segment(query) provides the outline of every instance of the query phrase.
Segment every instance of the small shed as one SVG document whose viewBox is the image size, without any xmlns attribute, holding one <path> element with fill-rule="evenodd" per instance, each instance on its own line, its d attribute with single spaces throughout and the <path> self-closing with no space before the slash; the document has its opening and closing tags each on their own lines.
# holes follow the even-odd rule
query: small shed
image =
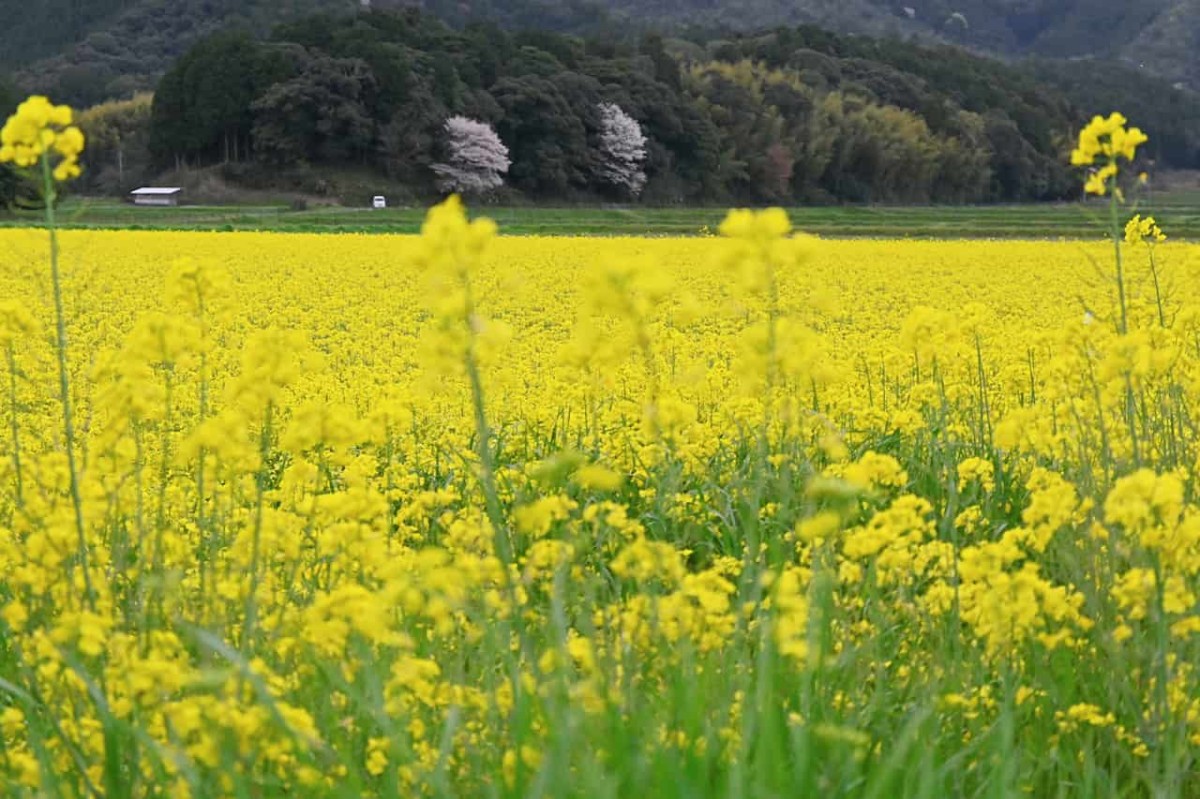
<svg viewBox="0 0 1200 799">
<path fill-rule="evenodd" d="M 130 195 L 134 204 L 141 206 L 178 206 L 183 189 L 176 187 L 144 187 L 132 191 Z"/>
</svg>

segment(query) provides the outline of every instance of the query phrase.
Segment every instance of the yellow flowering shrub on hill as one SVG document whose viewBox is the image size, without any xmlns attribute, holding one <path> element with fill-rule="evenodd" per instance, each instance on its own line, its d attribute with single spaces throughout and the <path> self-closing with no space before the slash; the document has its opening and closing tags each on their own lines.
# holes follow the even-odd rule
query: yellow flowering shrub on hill
<svg viewBox="0 0 1200 799">
<path fill-rule="evenodd" d="M 1132 221 L 1127 245 L 1152 247 L 1153 270 L 1128 257 L 1119 291 L 1092 267 L 1113 243 L 828 242 L 794 235 L 783 211 L 731 213 L 719 240 L 501 238 L 452 200 L 432 210 L 421 237 L 89 232 L 55 234 L 63 255 L 47 283 L 44 230 L 0 232 L 0 697 L 0 786 L 11 796 L 200 796 L 1053 795 L 1069 784 L 1088 794 L 1188 796 L 1200 792 L 1200 515 L 1195 406 L 1200 397 L 1200 247 L 1164 242 L 1154 222 Z M 1083 150 L 1127 159 L 1138 144 L 1105 128 Z"/>
</svg>

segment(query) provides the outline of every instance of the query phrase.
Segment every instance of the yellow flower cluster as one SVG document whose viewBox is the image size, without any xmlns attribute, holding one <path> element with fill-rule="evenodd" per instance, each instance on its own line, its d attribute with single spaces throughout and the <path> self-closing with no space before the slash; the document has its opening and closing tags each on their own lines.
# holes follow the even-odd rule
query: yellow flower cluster
<svg viewBox="0 0 1200 799">
<path fill-rule="evenodd" d="M 1099 163 L 1099 167 L 1090 173 L 1085 186 L 1086 193 L 1103 196 L 1109 193 L 1120 170 L 1119 158 L 1131 163 L 1136 159 L 1137 149 L 1149 139 L 1138 127 L 1127 127 L 1128 120 L 1120 113 L 1114 112 L 1107 117 L 1095 116 L 1089 124 L 1081 131 L 1077 145 L 1071 154 L 1071 165 L 1090 167 Z"/>
<path fill-rule="evenodd" d="M 85 139 L 80 129 L 73 124 L 73 110 L 65 105 L 54 105 L 45 96 L 33 96 L 21 104 L 0 132 L 0 163 L 12 163 L 20 167 L 32 167 L 45 158 L 57 157 L 53 168 L 53 178 L 61 182 L 80 176 L 79 158 L 84 149 Z"/>
<path fill-rule="evenodd" d="M 715 240 L 499 238 L 454 200 L 433 211 L 421 238 L 64 232 L 72 385 L 80 420 L 78 480 L 86 559 L 80 557 L 52 343 L 37 331 L 52 309 L 36 273 L 44 238 L 35 231 L 2 231 L 0 342 L 0 792 L 13 795 L 329 796 L 598 794 L 671 775 L 691 795 L 736 784 L 747 795 L 818 795 L 840 784 L 895 795 L 895 763 L 915 735 L 955 765 L 915 760 L 933 795 L 1006 790 L 993 783 L 996 732 L 1014 724 L 1049 750 L 1090 752 L 1174 796 L 1200 788 L 1186 765 L 1200 743 L 1200 482 L 1195 408 L 1200 407 L 1200 248 L 1171 242 L 1157 251 L 1177 286 L 1162 317 L 1149 280 L 1131 270 L 1128 331 L 1118 332 L 1108 282 L 1087 267 L 1100 244 L 816 241 L 793 237 L 782 212 L 735 212 Z M 1012 749 L 1013 768 L 1035 796 L 1086 776 L 1072 757 L 1036 762 Z M 797 751 L 810 758 L 811 784 L 793 768 Z"/>
<path fill-rule="evenodd" d="M 1152 216 L 1143 217 L 1139 214 L 1131 218 L 1124 228 L 1124 241 L 1129 244 L 1138 244 L 1142 243 L 1155 244 L 1164 242 L 1167 238 Z"/>
</svg>

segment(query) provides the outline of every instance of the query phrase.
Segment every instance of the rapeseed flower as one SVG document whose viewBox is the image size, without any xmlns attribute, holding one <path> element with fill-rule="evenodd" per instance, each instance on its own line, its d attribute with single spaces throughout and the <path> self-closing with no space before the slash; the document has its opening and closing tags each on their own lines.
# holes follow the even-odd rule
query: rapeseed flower
<svg viewBox="0 0 1200 799">
<path fill-rule="evenodd" d="M 11 163 L 24 168 L 32 167 L 44 158 L 54 158 L 53 179 L 62 182 L 80 175 L 79 159 L 85 146 L 84 134 L 73 124 L 73 111 L 69 106 L 52 104 L 45 96 L 33 96 L 21 104 L 0 131 L 0 163 Z"/>
<path fill-rule="evenodd" d="M 1166 236 L 1158 226 L 1153 216 L 1143 217 L 1139 214 L 1131 218 L 1124 228 L 1124 241 L 1129 244 L 1139 244 L 1144 242 L 1154 244 L 1166 241 Z"/>
<path fill-rule="evenodd" d="M 1091 166 L 1099 164 L 1089 175 L 1084 188 L 1088 194 L 1104 196 L 1115 188 L 1114 182 L 1120 172 L 1119 160 L 1134 161 L 1139 147 L 1148 141 L 1148 137 L 1137 127 L 1126 127 L 1128 121 L 1122 114 L 1114 112 L 1108 118 L 1096 116 L 1080 133 L 1077 145 L 1071 154 L 1071 164 L 1077 166 Z"/>
<path fill-rule="evenodd" d="M 52 774 L 63 795 L 95 794 L 115 756 L 106 791 L 125 796 L 151 784 L 177 795 L 393 795 L 439 786 L 464 796 L 531 789 L 600 792 L 632 762 L 757 794 L 759 775 L 783 775 L 774 792 L 819 793 L 844 779 L 886 795 L 897 744 L 913 729 L 956 758 L 948 771 L 929 761 L 930 790 L 988 792 L 995 731 L 1013 719 L 1063 752 L 1082 748 L 1155 785 L 1154 763 L 1181 762 L 1200 734 L 1195 648 L 1200 638 L 1200 512 L 1193 495 L 1200 457 L 1190 434 L 1200 377 L 1200 294 L 1185 280 L 1164 296 L 1162 316 L 1142 280 L 1132 284 L 1128 330 L 1112 325 L 1107 281 L 1075 266 L 1100 246 L 1074 243 L 796 241 L 782 211 L 732 214 L 724 241 L 500 238 L 453 200 L 433 211 L 422 238 L 66 232 L 61 241 L 81 265 L 66 283 L 73 353 L 67 372 L 79 410 L 78 529 L 58 405 L 54 349 L 43 334 L 51 302 L 32 270 L 0 270 L 0 344 L 6 367 L 0 398 L 0 617 L 6 690 L 0 693 L 0 792 L 41 791 Z M 1013 754 L 1012 766 L 1034 794 L 1095 777 L 1069 756 L 1033 764 Z M 43 245 L 37 232 L 3 230 L 0 244 L 19 264 Z M 770 759 L 773 751 L 811 755 L 811 785 Z M 137 747 L 109 748 L 104 725 L 136 731 Z M 1162 243 L 1177 264 L 1195 256 L 1188 244 Z M 76 555 L 83 541 L 91 560 L 89 593 Z M 1123 161 L 1134 146 L 1127 135 L 1112 150 Z M 456 368 L 427 369 L 430 350 Z"/>
</svg>

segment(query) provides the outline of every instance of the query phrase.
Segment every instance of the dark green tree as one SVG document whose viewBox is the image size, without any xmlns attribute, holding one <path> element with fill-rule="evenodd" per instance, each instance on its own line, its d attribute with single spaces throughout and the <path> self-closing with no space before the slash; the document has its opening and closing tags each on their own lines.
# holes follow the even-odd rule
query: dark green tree
<svg viewBox="0 0 1200 799">
<path fill-rule="evenodd" d="M 235 30 L 217 34 L 201 42 L 187 53 L 163 78 L 156 93 L 153 109 L 154 129 L 152 147 L 161 158 L 238 161 L 249 154 L 255 118 L 250 105 L 269 87 L 293 69 L 297 55 L 287 49 L 261 44 L 244 30 Z"/>
<path fill-rule="evenodd" d="M 574 188 L 583 188 L 589 177 L 588 128 L 572 107 L 572 103 L 586 102 L 587 93 L 596 88 L 594 82 L 572 73 L 564 73 L 552 79 L 533 75 L 500 79 L 491 93 L 504 113 L 496 129 L 509 148 L 513 164 L 509 173 L 511 185 L 535 195 L 561 195 Z M 571 101 L 564 93 L 571 93 Z"/>
<path fill-rule="evenodd" d="M 299 75 L 271 86 L 250 108 L 254 115 L 253 138 L 255 149 L 265 159 L 282 164 L 313 160 L 340 162 L 366 159 L 375 140 L 376 126 L 369 109 L 373 106 L 377 89 L 375 78 L 368 65 L 360 59 L 341 59 L 319 54 L 310 54 Z"/>
<path fill-rule="evenodd" d="M 437 149 L 443 136 L 443 125 L 450 112 L 435 96 L 430 87 L 422 80 L 417 79 L 411 89 L 404 104 L 381 130 L 379 137 L 379 156 L 386 171 L 392 177 L 411 185 L 420 185 L 429 180 L 430 168 L 437 158 Z"/>
</svg>

